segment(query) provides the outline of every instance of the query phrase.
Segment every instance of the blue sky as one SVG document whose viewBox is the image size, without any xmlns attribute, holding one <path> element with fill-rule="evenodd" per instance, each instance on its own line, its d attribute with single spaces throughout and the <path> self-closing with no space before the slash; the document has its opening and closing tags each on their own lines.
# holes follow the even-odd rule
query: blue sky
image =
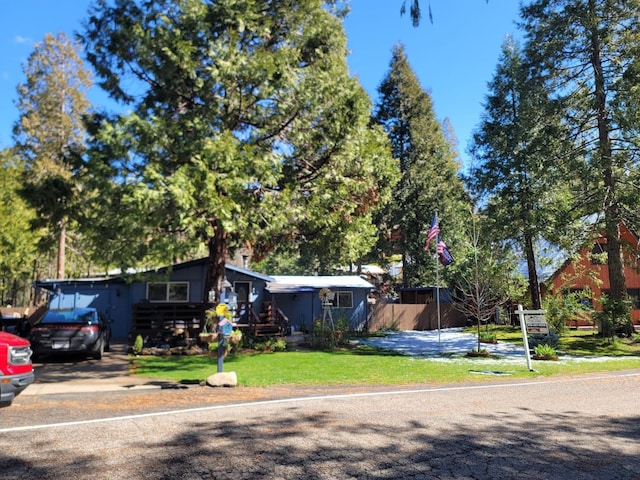
<svg viewBox="0 0 640 480">
<path fill-rule="evenodd" d="M 427 11 L 428 0 L 422 0 L 424 17 L 420 26 L 414 29 L 408 16 L 401 17 L 399 13 L 401 0 L 351 0 L 351 13 L 344 23 L 351 52 L 348 61 L 352 74 L 357 76 L 375 103 L 378 86 L 388 71 L 392 48 L 397 42 L 404 45 L 410 63 L 425 90 L 431 94 L 438 119 L 449 118 L 458 139 L 463 161 L 468 161 L 464 152 L 472 132 L 479 122 L 488 82 L 494 73 L 502 43 L 508 34 L 517 35 L 515 21 L 518 15 L 518 0 L 430 0 L 434 21 L 430 24 Z M 41 41 L 46 33 L 65 32 L 69 37 L 79 30 L 91 2 L 87 0 L 0 0 L 0 144 L 0 148 L 11 146 L 11 127 L 19 117 L 15 106 L 17 85 L 25 80 L 21 67 L 33 49 L 35 43 Z M 90 94 L 90 100 L 97 105 L 105 102 L 105 96 L 96 88 Z"/>
</svg>

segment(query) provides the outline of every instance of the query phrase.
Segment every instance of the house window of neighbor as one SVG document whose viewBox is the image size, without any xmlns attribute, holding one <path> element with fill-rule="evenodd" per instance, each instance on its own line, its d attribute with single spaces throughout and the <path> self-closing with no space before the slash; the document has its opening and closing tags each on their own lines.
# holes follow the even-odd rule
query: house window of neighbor
<svg viewBox="0 0 640 480">
<path fill-rule="evenodd" d="M 147 284 L 147 299 L 152 302 L 187 302 L 189 293 L 189 282 L 155 282 Z"/>
<path fill-rule="evenodd" d="M 334 308 L 353 308 L 353 292 L 349 291 L 339 291 L 335 293 L 334 302 Z"/>
<path fill-rule="evenodd" d="M 579 300 L 581 304 L 587 307 L 593 307 L 593 303 L 591 297 L 585 295 L 585 290 L 583 289 L 570 289 L 569 288 L 568 293 L 572 294 L 576 294 L 579 296 Z"/>
<path fill-rule="evenodd" d="M 640 289 L 628 289 L 627 291 L 629 298 L 631 302 L 631 308 L 634 309 L 640 309 Z"/>
<path fill-rule="evenodd" d="M 605 243 L 595 243 L 592 249 L 590 256 L 591 264 L 594 265 L 599 265 L 604 263 L 605 261 L 604 255 L 605 251 Z"/>
</svg>

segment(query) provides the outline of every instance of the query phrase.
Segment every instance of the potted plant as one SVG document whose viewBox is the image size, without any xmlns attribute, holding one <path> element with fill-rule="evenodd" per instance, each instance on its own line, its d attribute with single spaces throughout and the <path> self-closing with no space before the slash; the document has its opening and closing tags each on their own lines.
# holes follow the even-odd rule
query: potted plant
<svg viewBox="0 0 640 480">
<path fill-rule="evenodd" d="M 212 309 L 205 310 L 205 320 L 204 325 L 202 330 L 199 334 L 199 338 L 202 343 L 210 344 L 212 342 L 216 340 L 216 335 L 213 331 L 213 323 L 216 316 L 216 311 Z"/>
<path fill-rule="evenodd" d="M 229 337 L 229 341 L 231 345 L 235 345 L 238 346 L 241 344 L 243 336 L 242 331 L 238 329 L 234 329 Z"/>
</svg>

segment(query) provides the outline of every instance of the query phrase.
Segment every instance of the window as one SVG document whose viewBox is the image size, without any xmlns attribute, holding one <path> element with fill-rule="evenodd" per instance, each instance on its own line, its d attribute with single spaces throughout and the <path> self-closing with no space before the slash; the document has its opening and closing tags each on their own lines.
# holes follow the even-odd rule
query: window
<svg viewBox="0 0 640 480">
<path fill-rule="evenodd" d="M 332 304 L 333 308 L 353 308 L 353 292 L 349 291 L 339 291 L 335 293 Z"/>
<path fill-rule="evenodd" d="M 576 296 L 580 303 L 587 307 L 593 307 L 593 303 L 588 291 L 584 289 L 569 289 L 566 293 Z"/>
<path fill-rule="evenodd" d="M 189 297 L 189 282 L 156 282 L 156 283 L 147 283 L 147 299 L 152 302 L 187 302 Z"/>
<path fill-rule="evenodd" d="M 629 289 L 628 288 L 627 293 L 631 302 L 631 308 L 634 309 L 640 309 L 640 289 Z"/>
<path fill-rule="evenodd" d="M 591 251 L 590 255 L 591 265 L 600 265 L 606 262 L 606 258 L 604 254 L 606 253 L 606 244 L 602 243 L 595 243 Z"/>
<path fill-rule="evenodd" d="M 245 303 L 250 301 L 250 297 L 249 295 L 252 290 L 252 286 L 251 282 L 240 281 L 236 281 L 234 284 L 234 290 L 238 297 L 238 303 Z"/>
</svg>

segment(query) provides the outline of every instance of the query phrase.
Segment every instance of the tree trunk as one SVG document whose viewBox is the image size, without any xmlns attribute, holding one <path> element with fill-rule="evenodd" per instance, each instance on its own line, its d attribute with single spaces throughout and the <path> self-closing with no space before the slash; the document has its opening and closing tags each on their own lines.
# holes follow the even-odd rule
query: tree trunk
<svg viewBox="0 0 640 480">
<path fill-rule="evenodd" d="M 535 259 L 535 255 L 532 237 L 528 234 L 525 233 L 524 237 L 525 243 L 525 252 L 527 261 L 527 265 L 529 281 L 529 287 L 532 307 L 535 311 L 541 309 L 541 299 Z"/>
<path fill-rule="evenodd" d="M 598 30 L 594 26 L 591 37 L 591 61 L 595 79 L 595 93 L 598 136 L 598 162 L 602 167 L 605 196 L 604 200 L 605 232 L 607 240 L 607 258 L 610 286 L 610 297 L 614 300 L 624 300 L 627 296 L 623 262 L 621 256 L 619 224 L 620 220 L 620 214 L 618 206 L 616 178 L 615 179 L 610 132 L 609 117 L 607 112 L 606 87 L 604 79 L 600 41 Z"/>
<path fill-rule="evenodd" d="M 214 235 L 208 240 L 208 248 L 209 254 L 208 258 L 207 273 L 205 283 L 205 289 L 203 295 L 203 303 L 207 306 L 214 306 L 220 301 L 220 290 L 222 281 L 225 275 L 225 266 L 227 235 L 222 226 L 219 222 L 214 221 L 213 224 Z M 210 292 L 214 292 L 211 299 Z"/>
<path fill-rule="evenodd" d="M 66 223 L 63 219 L 60 224 L 60 231 L 58 241 L 57 268 L 57 279 L 65 279 L 65 272 L 66 264 L 65 266 L 66 246 Z"/>
</svg>

